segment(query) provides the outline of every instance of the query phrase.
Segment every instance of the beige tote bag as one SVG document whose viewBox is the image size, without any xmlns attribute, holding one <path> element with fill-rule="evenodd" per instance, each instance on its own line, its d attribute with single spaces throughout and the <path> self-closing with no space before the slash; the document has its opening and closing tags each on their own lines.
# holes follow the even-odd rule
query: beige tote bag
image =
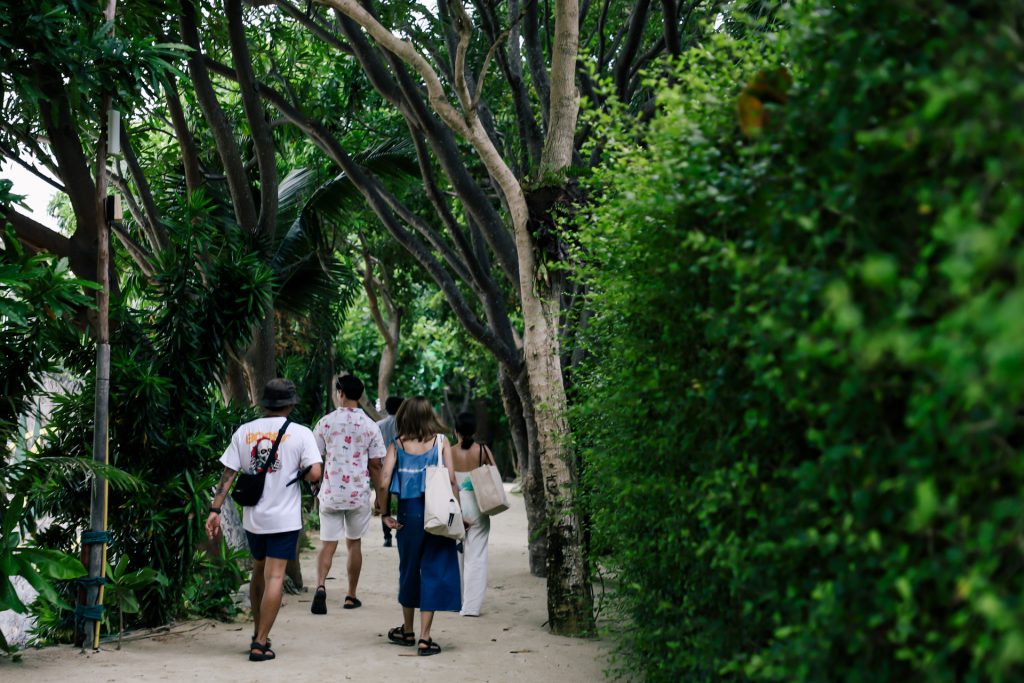
<svg viewBox="0 0 1024 683">
<path fill-rule="evenodd" d="M 459 503 L 452 490 L 448 471 L 444 464 L 443 455 L 443 435 L 437 435 L 437 444 L 438 464 L 427 466 L 426 473 L 424 511 L 424 530 L 429 533 L 458 540 L 464 537 L 465 529 Z"/>
<path fill-rule="evenodd" d="M 470 472 L 470 476 L 477 504 L 482 514 L 492 516 L 509 509 L 509 500 L 503 485 L 502 479 L 497 467 L 488 464 L 484 464 Z"/>
</svg>

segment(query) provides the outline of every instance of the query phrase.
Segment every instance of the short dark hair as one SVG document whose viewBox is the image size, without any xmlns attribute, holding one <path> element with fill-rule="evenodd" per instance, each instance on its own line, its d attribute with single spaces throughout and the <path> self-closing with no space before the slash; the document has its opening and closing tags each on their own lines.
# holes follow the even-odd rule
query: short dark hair
<svg viewBox="0 0 1024 683">
<path fill-rule="evenodd" d="M 357 401 L 362 397 L 364 390 L 364 384 L 357 378 L 350 374 L 339 376 L 336 382 L 336 389 L 342 392 L 347 399 Z"/>
<path fill-rule="evenodd" d="M 404 398 L 400 396 L 389 396 L 385 402 L 385 409 L 388 415 L 396 415 L 400 407 L 404 400 Z"/>
</svg>

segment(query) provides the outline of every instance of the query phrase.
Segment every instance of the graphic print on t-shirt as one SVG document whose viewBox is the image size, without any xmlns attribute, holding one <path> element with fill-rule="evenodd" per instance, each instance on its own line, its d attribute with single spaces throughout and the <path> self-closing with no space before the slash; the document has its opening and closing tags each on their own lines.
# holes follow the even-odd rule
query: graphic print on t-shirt
<svg viewBox="0 0 1024 683">
<path fill-rule="evenodd" d="M 256 435 L 256 439 L 250 452 L 249 471 L 257 474 L 263 471 L 263 465 L 271 453 L 275 439 L 277 435 L 269 436 L 265 434 Z M 280 470 L 280 457 L 276 453 L 269 472 Z"/>
</svg>

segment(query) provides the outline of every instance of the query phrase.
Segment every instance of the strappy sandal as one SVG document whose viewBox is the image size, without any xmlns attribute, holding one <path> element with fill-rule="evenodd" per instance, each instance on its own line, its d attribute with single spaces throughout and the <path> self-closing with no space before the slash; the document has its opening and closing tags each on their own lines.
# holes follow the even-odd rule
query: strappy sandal
<svg viewBox="0 0 1024 683">
<path fill-rule="evenodd" d="M 412 646 L 416 645 L 414 632 L 404 632 L 404 624 L 388 630 L 388 639 L 393 643 L 404 646 Z"/>
<path fill-rule="evenodd" d="M 420 656 L 431 656 L 441 652 L 441 647 L 431 639 L 423 640 L 425 639 L 420 639 L 417 645 L 418 649 L 417 654 Z M 426 647 L 418 647 L 423 644 Z"/>
<path fill-rule="evenodd" d="M 249 661 L 266 661 L 275 659 L 276 655 L 272 649 L 271 651 L 269 640 L 267 644 L 261 644 L 254 640 L 250 646 Z M 253 651 L 259 651 L 258 653 Z"/>
</svg>

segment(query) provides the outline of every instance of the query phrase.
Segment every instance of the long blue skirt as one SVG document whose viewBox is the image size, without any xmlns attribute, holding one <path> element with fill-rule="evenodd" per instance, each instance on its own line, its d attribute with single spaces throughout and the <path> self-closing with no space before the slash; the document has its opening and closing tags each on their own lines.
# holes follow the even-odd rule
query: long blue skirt
<svg viewBox="0 0 1024 683">
<path fill-rule="evenodd" d="M 399 592 L 398 599 L 402 607 L 417 608 L 423 611 L 459 611 L 461 607 L 461 587 L 456 542 L 452 539 L 426 533 L 424 529 L 424 497 L 399 500 L 397 520 L 403 525 L 396 533 L 400 562 Z"/>
</svg>

